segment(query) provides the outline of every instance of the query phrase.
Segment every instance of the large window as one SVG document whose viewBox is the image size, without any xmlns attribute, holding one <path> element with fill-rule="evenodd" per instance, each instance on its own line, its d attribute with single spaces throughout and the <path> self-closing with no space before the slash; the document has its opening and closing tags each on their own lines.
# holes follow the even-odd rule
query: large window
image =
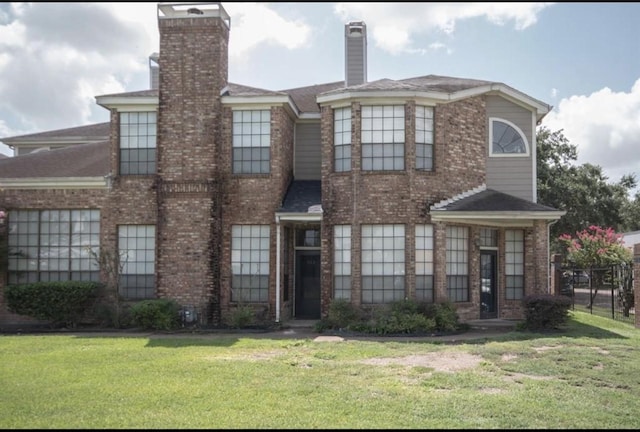
<svg viewBox="0 0 640 432">
<path fill-rule="evenodd" d="M 100 210 L 83 209 L 85 210 L 22 210 L 10 211 L 8 217 L 9 228 L 8 243 L 10 255 L 8 261 L 8 284 L 18 284 L 45 281 L 87 280 L 99 281 L 99 267 L 96 259 L 100 246 Z"/>
<path fill-rule="evenodd" d="M 391 105 L 389 106 L 363 106 L 361 112 L 362 170 L 371 170 L 375 171 L 386 170 L 404 170 L 405 118 L 405 109 L 403 105 Z"/>
<path fill-rule="evenodd" d="M 233 111 L 233 174 L 268 174 L 270 171 L 270 139 L 271 135 L 270 124 L 271 116 L 269 110 L 241 110 L 237 111 Z"/>
<path fill-rule="evenodd" d="M 447 289 L 449 300 L 453 302 L 464 302 L 469 301 L 469 233 L 467 227 L 462 227 L 448 226 L 446 230 L 446 259 Z"/>
<path fill-rule="evenodd" d="M 434 302 L 434 258 L 433 254 L 434 248 L 433 229 L 433 225 L 416 225 L 415 230 L 415 248 L 416 298 L 419 301 Z"/>
<path fill-rule="evenodd" d="M 526 137 L 518 126 L 504 119 L 490 118 L 490 156 L 529 156 L 529 150 Z"/>
<path fill-rule="evenodd" d="M 361 246 L 362 262 L 362 303 L 386 303 L 404 299 L 405 295 L 405 225 L 395 224 L 397 225 L 362 225 L 362 248 Z"/>
<path fill-rule="evenodd" d="M 121 294 L 128 299 L 150 299 L 155 297 L 155 245 L 156 233 L 154 225 L 119 225 L 118 230 L 118 248 L 122 266 L 120 277 L 120 284 Z"/>
<path fill-rule="evenodd" d="M 351 108 L 334 109 L 334 131 L 335 171 L 338 172 L 351 171 Z"/>
<path fill-rule="evenodd" d="M 234 225 L 232 229 L 232 301 L 239 302 L 268 302 L 269 275 L 269 259 L 270 227 L 266 225 Z"/>
<path fill-rule="evenodd" d="M 156 173 L 156 132 L 157 116 L 156 112 L 124 112 L 120 114 L 120 175 L 146 175 Z"/>
<path fill-rule="evenodd" d="M 351 296 L 351 225 L 336 225 L 334 228 L 334 298 L 350 300 Z"/>
<path fill-rule="evenodd" d="M 424 106 L 416 106 L 416 124 L 415 128 L 416 156 L 416 169 L 421 170 L 429 171 L 433 170 L 433 145 L 434 141 L 433 122 L 433 108 Z"/>
<path fill-rule="evenodd" d="M 519 300 L 523 298 L 524 292 L 524 232 L 521 230 L 505 230 L 505 261 L 506 289 L 506 298 L 509 300 Z"/>
</svg>

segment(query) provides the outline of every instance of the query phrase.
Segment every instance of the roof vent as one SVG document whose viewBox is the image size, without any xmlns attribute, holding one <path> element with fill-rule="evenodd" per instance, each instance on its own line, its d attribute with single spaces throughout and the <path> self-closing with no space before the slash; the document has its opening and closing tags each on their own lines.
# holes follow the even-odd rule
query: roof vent
<svg viewBox="0 0 640 432">
<path fill-rule="evenodd" d="M 187 10 L 187 12 L 188 14 L 203 15 L 204 12 L 201 10 L 197 8 L 191 8 Z"/>
</svg>

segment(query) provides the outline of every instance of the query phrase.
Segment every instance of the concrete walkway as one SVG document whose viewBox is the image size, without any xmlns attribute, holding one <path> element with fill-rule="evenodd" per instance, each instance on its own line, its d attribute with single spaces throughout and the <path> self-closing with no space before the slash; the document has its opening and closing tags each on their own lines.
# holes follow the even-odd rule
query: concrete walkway
<svg viewBox="0 0 640 432">
<path fill-rule="evenodd" d="M 369 341 L 388 341 L 450 343 L 454 343 L 463 341 L 489 339 L 515 330 L 517 322 L 513 321 L 496 319 L 497 320 L 487 320 L 467 321 L 471 329 L 456 334 L 432 335 L 383 336 L 334 332 L 318 333 L 313 327 L 316 321 L 308 321 L 294 320 L 283 323 L 282 329 L 274 330 L 229 330 L 185 329 L 173 332 L 153 331 L 141 331 L 129 329 L 116 331 L 110 330 L 78 330 L 62 329 L 54 330 L 14 329 L 10 331 L 4 331 L 0 334 L 25 335 L 69 335 L 81 337 L 121 337 L 128 338 L 133 337 L 156 338 L 230 338 L 234 339 L 245 338 L 278 339 L 311 339 L 317 342 L 336 342 L 352 340 Z"/>
</svg>

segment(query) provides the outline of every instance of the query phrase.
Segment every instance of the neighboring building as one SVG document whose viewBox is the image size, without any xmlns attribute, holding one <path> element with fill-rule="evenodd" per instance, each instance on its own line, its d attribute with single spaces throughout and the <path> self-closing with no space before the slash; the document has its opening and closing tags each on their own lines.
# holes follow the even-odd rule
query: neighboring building
<svg viewBox="0 0 640 432">
<path fill-rule="evenodd" d="M 345 25 L 345 81 L 279 91 L 262 90 L 228 82 L 228 44 L 231 20 L 221 4 L 158 3 L 160 53 L 152 55 L 152 89 L 96 97 L 97 103 L 111 113 L 109 140 L 0 160 L 0 207 L 8 210 L 10 246 L 25 253 L 11 259 L 2 285 L 42 280 L 99 279 L 103 276 L 83 247 L 114 249 L 129 255 L 121 279 L 126 299 L 172 298 L 196 314 L 200 323 L 217 324 L 239 303 L 251 304 L 273 320 L 316 319 L 325 314 L 332 299 L 339 298 L 367 307 L 407 298 L 432 302 L 453 301 L 462 320 L 523 317 L 521 299 L 528 294 L 549 292 L 549 225 L 565 213 L 536 203 L 536 126 L 551 107 L 502 83 L 431 75 L 400 80 L 366 81 L 366 24 L 357 21 Z M 25 319 L 11 314 L 0 304 L 0 326 Z"/>
<path fill-rule="evenodd" d="M 110 133 L 110 122 L 96 124 L 45 132 L 5 138 L 0 138 L 0 140 L 14 150 L 14 156 L 17 156 L 62 148 L 74 145 L 102 142 L 108 141 Z"/>
<path fill-rule="evenodd" d="M 625 246 L 633 251 L 634 247 L 634 245 L 640 243 L 640 231 L 633 231 L 629 232 L 621 233 L 621 235 L 622 241 Z"/>
</svg>

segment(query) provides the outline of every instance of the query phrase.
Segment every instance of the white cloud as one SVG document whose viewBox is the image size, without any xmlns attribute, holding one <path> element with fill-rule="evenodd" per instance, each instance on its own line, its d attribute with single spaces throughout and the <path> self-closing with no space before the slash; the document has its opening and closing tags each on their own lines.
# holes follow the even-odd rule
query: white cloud
<svg viewBox="0 0 640 432">
<path fill-rule="evenodd" d="M 95 95 L 140 90 L 148 87 L 148 55 L 159 50 L 157 3 L 97 3 L 24 3 L 0 4 L 0 116 L 14 120 L 4 124 L 6 136 L 74 126 L 93 122 L 92 112 L 106 115 L 106 111 L 95 105 Z M 308 44 L 310 28 L 303 22 L 284 19 L 263 3 L 224 3 L 224 7 L 231 16 L 232 34 L 229 46 L 231 63 L 246 57 L 263 44 L 275 44 L 291 50 Z"/>
<path fill-rule="evenodd" d="M 412 36 L 435 31 L 439 31 L 448 34 L 454 33 L 456 22 L 471 18 L 482 17 L 495 24 L 503 26 L 506 22 L 513 21 L 516 30 L 522 30 L 536 23 L 539 12 L 552 3 L 487 3 L 483 2 L 455 3 L 411 3 L 386 2 L 382 3 L 337 3 L 334 8 L 334 12 L 346 21 L 355 20 L 364 20 L 376 45 L 387 52 L 394 54 L 420 51 L 413 45 Z"/>
<path fill-rule="evenodd" d="M 289 21 L 270 9 L 266 3 L 225 3 L 224 6 L 231 17 L 231 30 L 229 46 L 230 52 L 230 62 L 245 62 L 253 51 L 263 44 L 279 45 L 287 49 L 296 49 L 307 45 L 311 32 L 310 26 L 300 20 Z"/>
<path fill-rule="evenodd" d="M 542 124 L 552 131 L 563 130 L 563 135 L 578 148 L 578 163 L 589 163 L 601 166 L 611 181 L 618 181 L 623 174 L 635 174 L 640 181 L 640 79 L 638 79 L 629 92 L 614 92 L 607 87 L 588 95 L 576 95 L 561 100 L 557 108 L 548 114 Z"/>
</svg>

